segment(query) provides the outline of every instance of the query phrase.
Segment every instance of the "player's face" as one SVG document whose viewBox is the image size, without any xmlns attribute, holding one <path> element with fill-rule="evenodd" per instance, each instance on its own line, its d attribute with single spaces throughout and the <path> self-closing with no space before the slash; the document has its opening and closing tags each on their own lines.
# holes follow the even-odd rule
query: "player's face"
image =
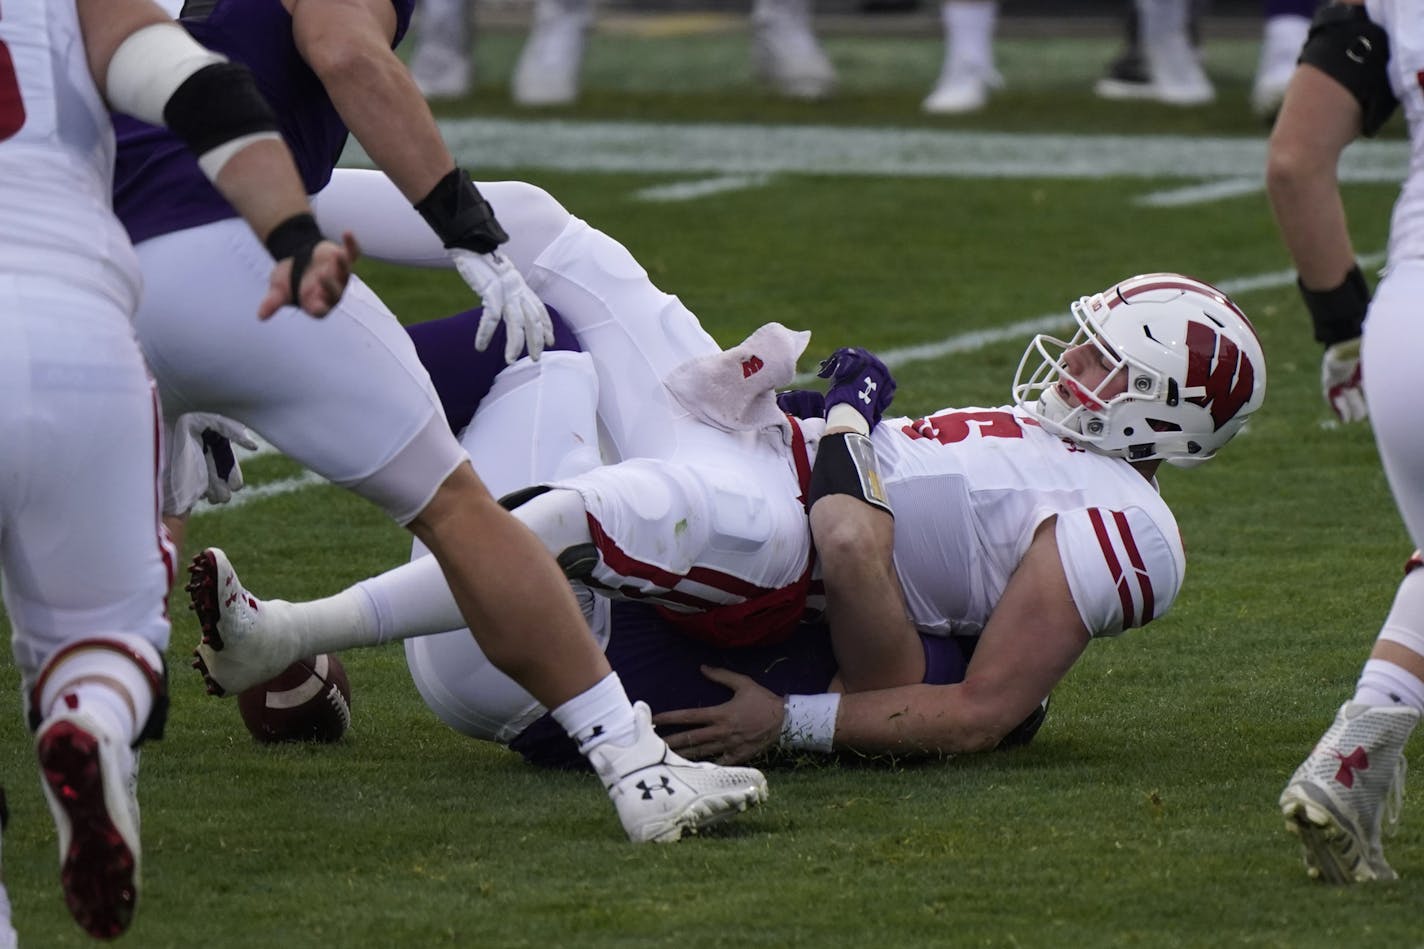
<svg viewBox="0 0 1424 949">
<path fill-rule="evenodd" d="M 1107 403 L 1127 390 L 1127 368 L 1100 344 L 1090 340 L 1065 350 L 1061 363 L 1066 372 L 1061 373 L 1054 387 L 1058 394 L 1069 406 L 1080 404 L 1095 412 L 1104 411 Z"/>
</svg>

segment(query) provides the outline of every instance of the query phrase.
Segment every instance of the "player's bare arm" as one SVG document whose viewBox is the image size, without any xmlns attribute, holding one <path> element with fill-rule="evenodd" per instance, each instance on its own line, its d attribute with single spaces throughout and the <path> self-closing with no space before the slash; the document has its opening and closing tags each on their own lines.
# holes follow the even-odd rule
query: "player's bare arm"
<svg viewBox="0 0 1424 949">
<path fill-rule="evenodd" d="M 921 682 L 924 675 L 924 655 L 917 633 L 910 619 L 893 562 L 894 518 L 884 511 L 848 495 L 838 494 L 820 498 L 810 510 L 810 525 L 826 589 L 827 617 L 832 633 L 832 641 L 845 691 L 850 692 Z"/>
<path fill-rule="evenodd" d="M 992 750 L 1046 698 L 1091 641 L 1072 600 L 1050 519 L 1041 526 L 982 635 L 963 682 L 951 685 L 912 685 L 843 695 L 834 725 L 834 746 L 869 754 L 952 754 Z M 771 749 L 781 736 L 786 703 L 745 676 L 710 668 L 704 674 L 734 690 L 733 699 L 716 707 L 671 711 L 658 716 L 658 724 L 694 726 L 669 738 L 669 745 L 691 756 L 710 756 L 727 763 L 747 761 Z"/>
<path fill-rule="evenodd" d="M 275 119 L 265 128 L 270 111 L 246 77 L 226 74 L 206 81 L 199 74 L 209 67 L 239 70 L 201 48 L 157 6 L 145 0 L 78 0 L 76 7 L 84 34 L 89 67 L 101 92 L 114 107 L 151 121 L 160 121 L 193 142 L 192 112 L 205 110 L 213 91 L 231 99 L 232 133 L 215 137 L 221 144 L 209 147 L 215 128 L 203 128 L 204 147 L 198 161 L 219 189 L 272 251 L 276 262 L 270 290 L 258 312 L 264 319 L 284 304 L 297 304 L 314 316 L 325 315 L 341 297 L 357 252 L 352 237 L 337 245 L 322 239 L 290 153 L 275 129 Z"/>
<path fill-rule="evenodd" d="M 293 20 L 293 36 L 301 55 L 322 81 L 328 95 L 350 131 L 440 237 L 462 278 L 481 298 L 486 309 L 475 340 L 476 349 L 485 350 L 501 322 L 507 326 L 505 361 L 514 362 L 526 349 L 535 360 L 554 339 L 548 311 L 499 247 L 509 239 L 464 171 L 456 165 L 414 80 L 391 48 L 397 26 L 394 7 L 386 0 L 283 0 Z"/>
<path fill-rule="evenodd" d="M 1270 139 L 1267 170 L 1267 189 L 1278 226 L 1306 289 L 1325 290 L 1338 286 L 1355 263 L 1355 252 L 1351 243 L 1337 178 L 1338 161 L 1346 146 L 1361 134 L 1362 111 L 1357 101 L 1345 87 L 1316 67 L 1304 64 L 1296 68 Z"/>
<path fill-rule="evenodd" d="M 343 121 L 370 156 L 412 203 L 420 201 L 456 165 L 439 132 L 430 109 L 402 62 L 391 48 L 397 25 L 395 8 L 388 0 L 283 0 L 292 18 L 293 37 L 303 58 L 320 79 Z"/>
</svg>

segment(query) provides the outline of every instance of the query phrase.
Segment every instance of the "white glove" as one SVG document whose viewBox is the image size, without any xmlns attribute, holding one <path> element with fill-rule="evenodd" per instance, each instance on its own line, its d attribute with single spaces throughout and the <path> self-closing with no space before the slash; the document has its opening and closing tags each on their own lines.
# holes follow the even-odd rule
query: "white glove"
<svg viewBox="0 0 1424 949">
<path fill-rule="evenodd" d="M 1321 385 L 1324 398 L 1341 421 L 1349 423 L 1367 419 L 1368 411 L 1363 391 L 1360 358 L 1360 338 L 1331 345 L 1325 350 L 1321 367 Z"/>
<path fill-rule="evenodd" d="M 484 311 L 477 329 L 475 349 L 485 351 L 500 321 L 505 322 L 506 332 L 505 358 L 507 363 L 516 362 L 526 345 L 531 359 L 537 361 L 546 345 L 552 344 L 554 338 L 551 318 L 544 304 L 528 286 L 523 277 L 506 256 L 497 250 L 483 255 L 459 248 L 450 248 L 449 253 L 461 277 L 482 299 Z"/>
<path fill-rule="evenodd" d="M 200 498 L 218 504 L 228 502 L 234 493 L 246 486 L 241 469 L 231 447 L 233 443 L 254 451 L 258 445 L 244 426 L 223 416 L 205 413 L 185 413 L 177 419 L 168 435 L 163 506 L 164 515 L 185 516 Z"/>
</svg>

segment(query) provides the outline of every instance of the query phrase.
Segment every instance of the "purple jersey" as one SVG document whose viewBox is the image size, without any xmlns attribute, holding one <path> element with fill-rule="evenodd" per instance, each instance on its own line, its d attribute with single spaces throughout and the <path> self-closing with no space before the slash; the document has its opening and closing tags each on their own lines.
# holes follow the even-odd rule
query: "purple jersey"
<svg viewBox="0 0 1424 949">
<path fill-rule="evenodd" d="M 293 40 L 291 18 L 279 0 L 219 0 L 210 4 L 187 4 L 205 8 L 207 12 L 180 20 L 197 42 L 251 68 L 257 85 L 277 115 L 281 132 L 292 153 L 308 194 L 313 194 L 325 186 L 345 144 L 348 131 L 321 83 L 301 57 Z M 114 115 L 118 146 L 114 179 L 114 209 L 135 243 L 171 232 L 238 216 L 236 212 L 211 184 L 186 146 L 168 131 L 119 114 Z M 398 44 L 409 26 L 415 0 L 391 0 L 398 15 L 393 45 Z"/>
</svg>

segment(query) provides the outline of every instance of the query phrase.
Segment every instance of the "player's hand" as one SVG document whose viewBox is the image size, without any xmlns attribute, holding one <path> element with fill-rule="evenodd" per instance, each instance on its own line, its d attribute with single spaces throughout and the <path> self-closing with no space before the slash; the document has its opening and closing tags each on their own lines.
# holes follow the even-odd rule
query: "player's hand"
<svg viewBox="0 0 1424 949">
<path fill-rule="evenodd" d="M 505 359 L 507 363 L 515 362 L 526 347 L 531 358 L 537 362 L 545 346 L 553 344 L 554 336 L 551 318 L 545 305 L 533 292 L 508 257 L 497 250 L 483 255 L 459 248 L 450 248 L 449 252 L 461 277 L 482 299 L 484 310 L 476 332 L 475 349 L 485 351 L 501 321 L 506 327 Z"/>
<path fill-rule="evenodd" d="M 259 306 L 258 317 L 265 322 L 284 306 L 295 305 L 312 317 L 323 317 L 338 303 L 348 283 L 353 265 L 361 253 L 353 233 L 344 234 L 341 245 L 325 239 L 312 246 L 309 254 L 286 258 L 277 262 L 270 277 L 268 292 Z M 297 268 L 297 280 L 293 280 L 293 268 Z"/>
<path fill-rule="evenodd" d="M 777 745 L 785 713 L 784 700 L 746 676 L 717 667 L 701 666 L 704 677 L 732 689 L 733 697 L 721 705 L 663 712 L 653 718 L 656 725 L 692 726 L 688 730 L 666 735 L 666 741 L 672 749 L 689 758 L 702 760 L 715 759 L 718 764 L 733 765 L 747 762 Z"/>
<path fill-rule="evenodd" d="M 251 451 L 259 447 L 249 431 L 241 424 L 223 416 L 206 413 L 184 413 L 177 422 L 186 430 L 188 438 L 201 445 L 207 473 L 207 486 L 201 497 L 213 504 L 227 503 L 235 493 L 245 487 L 244 477 L 232 446 L 236 444 Z"/>
<path fill-rule="evenodd" d="M 776 393 L 776 402 L 781 411 L 800 419 L 820 419 L 825 417 L 825 396 L 816 390 L 802 389 L 790 389 Z"/>
<path fill-rule="evenodd" d="M 1342 422 L 1354 422 L 1366 419 L 1368 415 L 1362 384 L 1360 357 L 1360 338 L 1330 345 L 1325 351 L 1321 366 L 1321 381 L 1323 397 Z"/>
<path fill-rule="evenodd" d="M 841 348 L 821 363 L 817 376 L 832 380 L 824 401 L 827 413 L 837 405 L 846 405 L 856 410 L 872 430 L 891 404 L 897 385 L 888 368 L 876 355 L 862 348 Z"/>
</svg>

